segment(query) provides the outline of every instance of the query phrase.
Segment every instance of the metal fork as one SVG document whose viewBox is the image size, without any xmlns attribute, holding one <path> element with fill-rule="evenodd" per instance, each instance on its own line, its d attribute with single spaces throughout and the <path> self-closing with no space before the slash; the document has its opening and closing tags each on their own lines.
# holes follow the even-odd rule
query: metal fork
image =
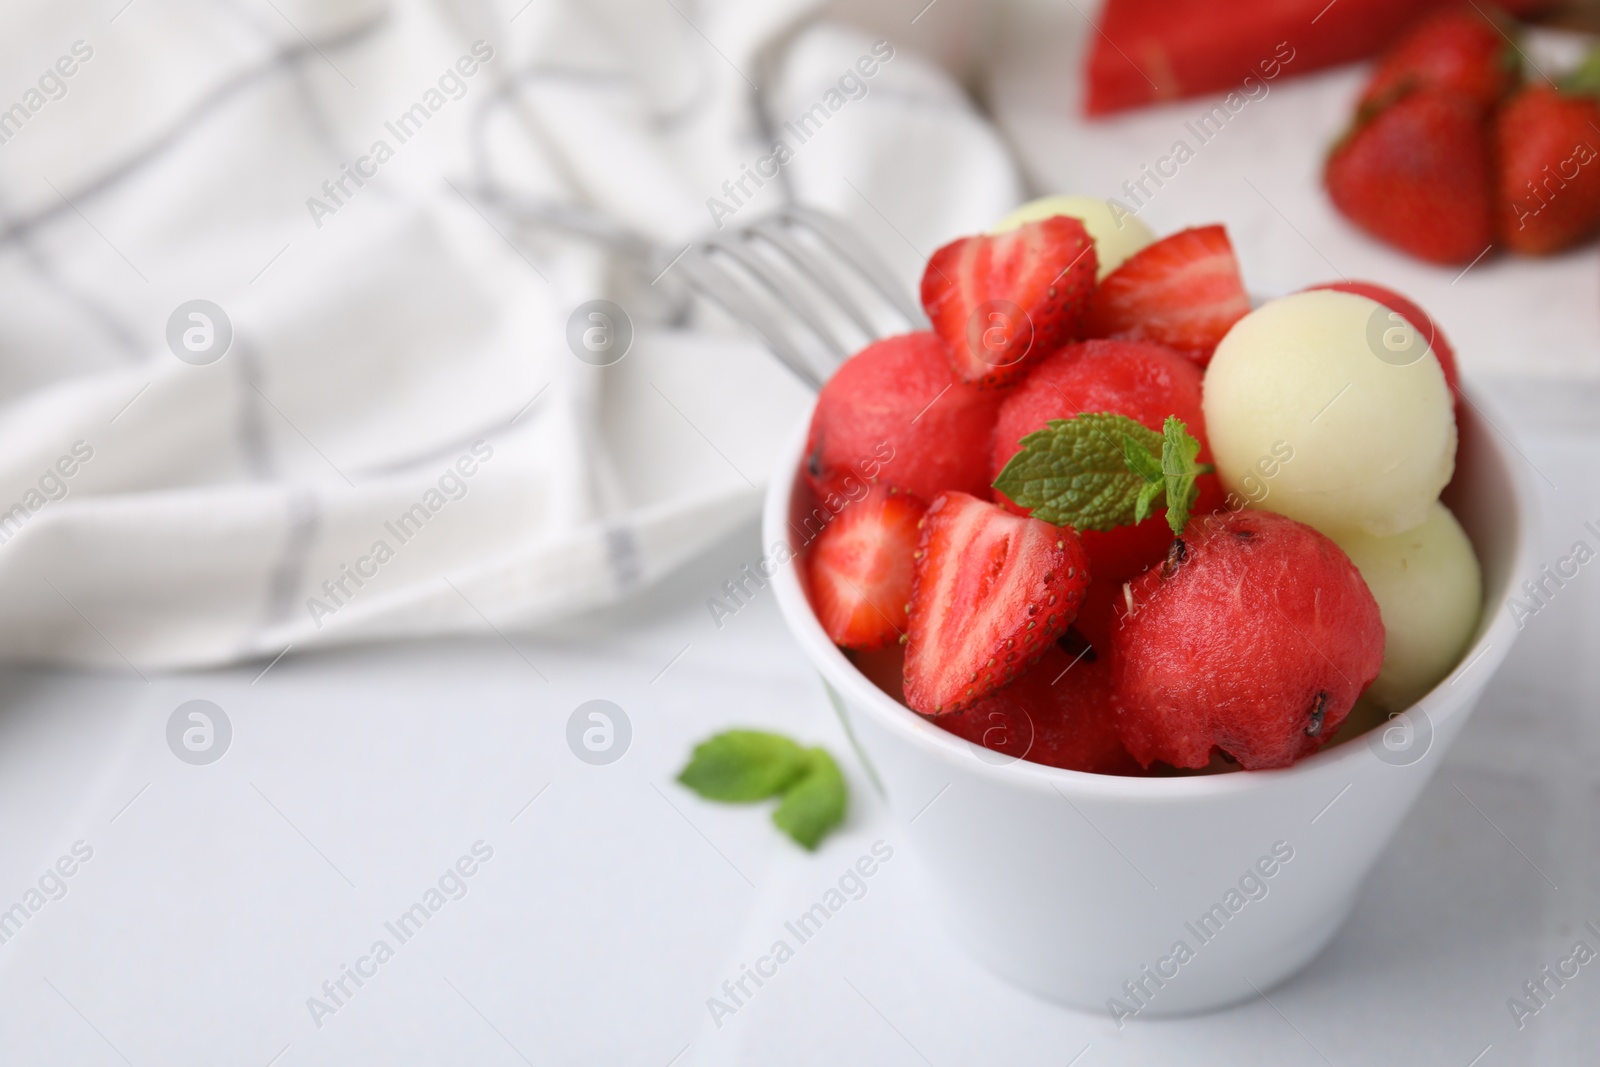
<svg viewBox="0 0 1600 1067">
<path fill-rule="evenodd" d="M 705 239 L 675 253 L 603 216 L 575 207 L 523 199 L 496 189 L 479 187 L 478 195 L 521 222 L 549 228 L 603 244 L 654 276 L 651 285 L 675 274 L 686 290 L 721 309 L 746 330 L 756 335 L 790 371 L 813 389 L 819 389 L 840 363 L 868 342 L 894 332 L 927 328 L 926 317 L 878 254 L 841 221 L 817 209 L 790 205 L 748 224 Z"/>
<path fill-rule="evenodd" d="M 882 259 L 840 221 L 811 207 L 789 206 L 742 228 L 705 240 L 683 252 L 677 264 L 692 291 L 726 311 L 734 320 L 764 341 L 781 362 L 812 388 L 818 390 L 840 363 L 864 344 L 893 330 L 925 328 L 928 323 L 919 305 L 908 297 Z"/>
</svg>

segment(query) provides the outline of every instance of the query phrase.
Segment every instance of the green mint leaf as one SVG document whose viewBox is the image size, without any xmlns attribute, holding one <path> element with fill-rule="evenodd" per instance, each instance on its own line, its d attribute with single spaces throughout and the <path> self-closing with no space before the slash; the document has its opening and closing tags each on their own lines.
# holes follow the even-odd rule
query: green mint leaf
<svg viewBox="0 0 1600 1067">
<path fill-rule="evenodd" d="M 1153 514 L 1157 498 L 1162 496 L 1166 489 L 1164 479 L 1159 479 L 1147 483 L 1140 492 L 1135 503 L 1134 523 L 1142 522 Z"/>
<path fill-rule="evenodd" d="M 1164 423 L 1161 466 L 1166 498 L 1168 523 L 1175 536 L 1181 536 L 1185 527 L 1198 490 L 1195 482 L 1198 475 L 1212 471 L 1211 465 L 1195 463 L 1200 447 L 1198 440 L 1188 433 L 1185 423 L 1175 416 L 1168 416 Z"/>
<path fill-rule="evenodd" d="M 1163 436 L 1124 415 L 1108 413 L 1084 413 L 1069 419 L 1051 420 L 1045 428 L 1021 439 L 1022 449 L 1009 461 L 992 484 L 1016 503 L 1046 522 L 1082 530 L 1108 530 L 1133 523 L 1152 477 L 1160 490 L 1165 488 L 1161 465 L 1153 459 L 1163 449 Z M 1154 496 L 1145 496 L 1144 507 L 1147 512 L 1155 505 Z M 1130 460 L 1130 447 L 1144 452 L 1142 457 Z"/>
<path fill-rule="evenodd" d="M 825 835 L 843 821 L 847 803 L 847 789 L 840 770 L 830 755 L 822 748 L 811 748 L 805 752 L 808 765 L 804 775 L 787 789 L 779 806 L 772 815 L 774 823 L 807 850 L 814 850 Z"/>
<path fill-rule="evenodd" d="M 1124 457 L 1130 470 L 1146 480 L 1136 499 L 1134 521 L 1141 522 L 1152 514 L 1157 497 L 1164 491 L 1166 485 L 1161 461 L 1142 444 L 1126 435 L 1123 440 Z"/>
<path fill-rule="evenodd" d="M 1123 453 L 1129 469 L 1150 482 L 1159 482 L 1163 475 L 1162 463 L 1143 443 L 1125 435 L 1123 439 Z"/>
<path fill-rule="evenodd" d="M 780 735 L 750 730 L 731 730 L 716 735 L 696 746 L 690 761 L 678 776 L 678 781 L 707 799 L 725 802 L 753 802 L 782 793 L 809 772 L 814 762 L 806 751 L 793 741 Z"/>
<path fill-rule="evenodd" d="M 753 802 L 781 794 L 782 799 L 772 815 L 776 825 L 802 846 L 813 851 L 825 835 L 844 820 L 848 796 L 844 778 L 832 757 L 822 747 L 805 748 L 781 735 L 753 730 L 730 730 L 714 736 L 696 746 L 690 761 L 678 776 L 679 782 L 707 799 L 725 802 Z"/>
</svg>

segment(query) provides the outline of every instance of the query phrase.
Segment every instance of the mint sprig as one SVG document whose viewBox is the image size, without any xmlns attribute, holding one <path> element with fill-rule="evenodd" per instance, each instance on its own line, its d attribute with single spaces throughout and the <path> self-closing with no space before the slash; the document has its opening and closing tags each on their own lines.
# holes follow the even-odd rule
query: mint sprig
<svg viewBox="0 0 1600 1067">
<path fill-rule="evenodd" d="M 803 847 L 813 851 L 825 835 L 844 820 L 848 795 L 843 777 L 834 759 L 821 747 L 804 748 L 783 735 L 751 730 L 730 730 L 713 736 L 695 747 L 690 761 L 679 774 L 678 781 L 706 799 L 734 803 L 754 802 L 776 796 L 783 797 L 773 816 L 774 823 Z"/>
<path fill-rule="evenodd" d="M 1006 465 L 992 484 L 1010 499 L 1044 521 L 1081 530 L 1107 530 L 1140 522 L 1164 506 L 1174 536 L 1182 534 L 1197 493 L 1195 478 L 1213 468 L 1196 462 L 1200 447 L 1181 419 L 1169 415 L 1160 434 L 1123 415 L 1111 413 L 1084 413 L 1068 419 L 1051 420 L 1046 428 L 1021 438 L 1021 449 Z"/>
</svg>

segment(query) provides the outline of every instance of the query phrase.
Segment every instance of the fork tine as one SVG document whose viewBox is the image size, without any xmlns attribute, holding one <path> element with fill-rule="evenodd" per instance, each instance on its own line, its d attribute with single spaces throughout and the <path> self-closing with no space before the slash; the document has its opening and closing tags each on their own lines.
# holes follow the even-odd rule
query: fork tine
<svg viewBox="0 0 1600 1067">
<path fill-rule="evenodd" d="M 798 272 L 835 302 L 869 340 L 876 336 L 878 328 L 837 277 L 837 270 L 825 262 L 805 243 L 794 238 L 780 217 L 766 217 L 750 225 L 747 231 L 754 237 L 758 237 L 789 260 Z"/>
<path fill-rule="evenodd" d="M 700 295 L 721 307 L 739 323 L 759 336 L 786 367 L 813 390 L 820 390 L 823 381 L 807 358 L 784 329 L 778 319 L 750 295 L 743 280 L 734 276 L 714 262 L 707 254 L 705 247 L 700 246 L 685 254 L 679 264 L 691 285 Z"/>
<path fill-rule="evenodd" d="M 816 236 L 827 244 L 878 290 L 881 296 L 900 312 L 914 329 L 927 328 L 927 320 L 920 307 L 908 298 L 891 271 L 870 247 L 847 228 L 830 216 L 806 207 L 792 205 L 781 212 L 782 216 L 796 224 L 810 229 Z"/>
<path fill-rule="evenodd" d="M 830 351 L 835 365 L 850 354 L 808 297 L 800 292 L 776 271 L 773 265 L 761 256 L 753 253 L 738 240 L 715 238 L 705 243 L 705 249 L 727 255 L 738 263 L 780 302 L 802 321 Z"/>
</svg>

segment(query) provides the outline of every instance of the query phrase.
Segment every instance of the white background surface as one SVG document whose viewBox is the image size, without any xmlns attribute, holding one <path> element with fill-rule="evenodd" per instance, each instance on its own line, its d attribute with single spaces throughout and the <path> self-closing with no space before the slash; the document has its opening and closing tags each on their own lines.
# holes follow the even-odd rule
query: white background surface
<svg viewBox="0 0 1600 1067">
<path fill-rule="evenodd" d="M 898 1064 L 1105 1064 L 1466 1064 L 1491 1045 L 1481 1064 L 1581 1063 L 1600 1037 L 1600 963 L 1589 965 L 1519 1034 L 1504 1002 L 1600 917 L 1596 838 L 1595 609 L 1600 584 L 1587 570 L 1534 618 L 1458 744 L 1374 873 L 1351 920 L 1322 958 L 1263 1002 L 1191 1020 L 1112 1022 L 1042 1003 L 997 982 L 950 943 L 925 912 L 915 859 L 903 850 L 720 1031 L 704 1000 L 773 942 L 877 838 L 896 846 L 883 809 L 765 594 L 717 631 L 702 601 L 760 550 L 752 528 L 639 605 L 551 635 L 382 648 L 285 660 L 254 682 L 260 667 L 166 679 L 11 672 L 0 727 L 0 895 L 7 904 L 80 837 L 95 856 L 0 954 L 0 1043 L 12 1063 L 257 1064 L 438 1063 L 603 1063 Z M 734 723 L 768 727 L 827 744 L 844 762 L 855 800 L 848 827 L 809 857 L 776 834 L 761 810 L 703 804 L 671 782 L 693 741 Z M 480 838 L 496 851 L 453 900 L 320 1030 L 304 1003 Z M 1554 559 L 1600 511 L 1591 472 L 1600 450 L 1567 433 L 1523 426 L 1525 451 L 1554 482 L 1542 559 Z M 184 765 L 165 747 L 165 719 L 181 701 L 213 699 L 235 725 L 231 751 L 209 768 Z M 613 699 L 633 721 L 633 746 L 615 765 L 586 766 L 565 747 L 565 720 L 581 701 Z"/>
<path fill-rule="evenodd" d="M 765 594 L 717 630 L 703 602 L 760 550 L 753 525 L 639 603 L 549 633 L 353 650 L 186 677 L 6 671 L 0 689 L 0 908 L 19 898 L 79 838 L 95 855 L 13 940 L 0 946 L 0 1043 L 6 1063 L 69 1064 L 858 1064 L 1539 1064 L 1591 1062 L 1600 1027 L 1600 961 L 1592 963 L 1519 1032 L 1505 1002 L 1600 919 L 1596 625 L 1600 583 L 1589 567 L 1534 618 L 1455 749 L 1375 871 L 1350 921 L 1321 959 L 1265 1000 L 1203 1018 L 1127 1025 L 1041 1003 L 994 980 L 949 943 L 925 911 L 915 858 L 903 850 L 734 1017 L 715 1028 L 704 1004 L 880 838 L 897 847 L 881 805 Z M 1340 122 L 1359 75 L 1345 72 L 1277 85 L 1165 189 L 1145 215 L 1158 230 L 1217 219 L 1229 223 L 1253 291 L 1272 294 L 1343 273 L 1388 281 L 1420 298 L 1454 339 L 1468 377 L 1499 386 L 1547 513 L 1539 559 L 1553 562 L 1600 517 L 1600 449 L 1585 381 L 1600 371 L 1600 260 L 1593 247 L 1550 262 L 1486 261 L 1463 278 L 1407 262 L 1353 234 L 1333 217 L 1313 182 L 1322 144 Z M 848 826 L 812 857 L 789 845 L 758 810 L 702 804 L 671 781 L 696 739 L 741 723 L 827 744 L 843 762 L 855 798 Z M 1107 195 L 1199 105 L 1179 103 L 1086 132 L 1067 112 L 1074 64 L 1042 49 L 1018 52 L 991 95 L 1040 186 Z M 495 853 L 452 902 L 319 1029 L 305 1004 L 479 839 Z M 208 768 L 184 765 L 166 748 L 165 722 L 178 703 L 201 697 L 222 705 L 235 727 L 227 756 Z M 566 748 L 565 721 L 580 702 L 615 700 L 633 721 L 632 748 L 615 765 L 588 767 Z M 1012 39 L 1048 44 L 1049 35 L 1022 19 Z M 1550 384 L 1512 388 L 1503 377 L 1526 372 Z"/>
</svg>

